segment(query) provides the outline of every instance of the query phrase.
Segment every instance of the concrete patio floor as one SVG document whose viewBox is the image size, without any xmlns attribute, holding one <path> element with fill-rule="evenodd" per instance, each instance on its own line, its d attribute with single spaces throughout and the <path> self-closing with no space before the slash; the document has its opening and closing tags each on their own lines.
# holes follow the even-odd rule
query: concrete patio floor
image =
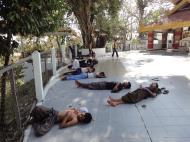
<svg viewBox="0 0 190 142">
<path fill-rule="evenodd" d="M 86 106 L 92 114 L 94 119 L 89 125 L 79 125 L 69 128 L 63 129 L 59 129 L 58 125 L 56 125 L 44 136 L 39 138 L 34 136 L 33 129 L 28 137 L 28 142 L 190 142 L 190 92 L 189 94 L 190 87 L 190 56 L 177 54 L 172 56 L 170 53 L 169 55 L 159 52 L 153 52 L 149 53 L 147 52 L 131 51 L 129 52 L 119 53 L 120 57 L 112 59 L 109 53 L 100 59 L 99 58 L 99 63 L 96 68 L 97 71 L 105 71 L 108 77 L 104 79 L 90 79 L 82 80 L 82 82 L 87 82 L 104 80 L 111 81 L 121 81 L 128 80 L 132 82 L 132 88 L 129 90 L 122 90 L 121 92 L 114 94 L 108 91 L 87 90 L 75 87 L 74 81 L 59 81 L 49 90 L 44 103 L 45 106 L 52 107 L 60 111 L 69 107 L 70 106 L 78 107 L 82 106 Z M 111 107 L 107 105 L 106 100 L 109 95 L 115 98 L 117 98 L 132 90 L 136 89 L 141 83 L 147 85 L 152 82 L 152 78 L 158 78 L 160 87 L 165 87 L 169 90 L 169 94 L 165 95 L 160 95 L 155 98 L 150 98 L 142 101 L 136 104 L 128 104 L 115 107 Z M 146 107 L 142 107 L 145 103 Z"/>
</svg>

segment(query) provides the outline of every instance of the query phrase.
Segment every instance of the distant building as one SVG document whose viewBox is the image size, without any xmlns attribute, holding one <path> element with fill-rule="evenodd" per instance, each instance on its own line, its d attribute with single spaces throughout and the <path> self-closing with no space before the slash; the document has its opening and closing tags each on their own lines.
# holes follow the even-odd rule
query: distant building
<svg viewBox="0 0 190 142">
<path fill-rule="evenodd" d="M 148 37 L 148 41 L 147 48 L 149 49 L 153 49 L 155 45 L 154 42 L 154 40 L 155 34 L 160 33 L 162 34 L 161 43 L 161 48 L 168 48 L 170 45 L 173 49 L 177 49 L 183 47 L 181 43 L 184 38 L 186 38 L 186 40 L 190 39 L 186 37 L 190 37 L 190 1 L 188 0 L 173 0 L 173 2 L 175 6 L 172 10 L 170 10 L 168 14 L 158 22 L 151 25 L 141 25 L 140 28 L 140 32 L 145 33 L 147 33 Z"/>
</svg>

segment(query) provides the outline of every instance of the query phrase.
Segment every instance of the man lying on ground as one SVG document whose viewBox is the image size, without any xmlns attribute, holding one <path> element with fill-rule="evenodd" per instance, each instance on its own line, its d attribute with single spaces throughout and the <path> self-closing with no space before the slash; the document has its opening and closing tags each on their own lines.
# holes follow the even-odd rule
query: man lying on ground
<svg viewBox="0 0 190 142">
<path fill-rule="evenodd" d="M 59 124 L 60 128 L 64 128 L 79 124 L 85 124 L 90 123 L 92 119 L 92 115 L 89 113 L 87 108 L 85 107 L 84 107 L 81 109 L 74 108 L 70 108 L 60 112 L 56 111 L 52 108 L 47 108 L 43 106 L 38 106 L 34 108 L 31 114 L 32 120 L 32 125 L 34 129 L 36 135 L 39 136 L 45 135 L 53 126 L 55 124 Z"/>
<path fill-rule="evenodd" d="M 117 105 L 129 103 L 129 104 L 136 103 L 140 101 L 149 97 L 156 97 L 159 89 L 158 86 L 158 84 L 156 83 L 151 83 L 149 87 L 142 87 L 142 86 L 134 91 L 133 92 L 129 92 L 125 95 L 118 99 L 113 99 L 113 98 L 109 96 L 108 100 L 107 101 L 109 105 L 113 106 L 117 106 Z"/>
<path fill-rule="evenodd" d="M 61 112 L 58 112 L 57 119 L 57 120 L 59 123 L 60 128 L 64 128 L 68 127 L 81 123 L 85 124 L 90 122 L 92 119 L 92 117 L 90 113 L 86 112 L 84 112 L 76 108 L 70 108 L 66 110 Z"/>
<path fill-rule="evenodd" d="M 82 67 L 94 67 L 94 65 L 98 64 L 98 60 L 93 58 L 92 59 L 90 58 L 86 60 L 85 59 L 81 60 L 75 59 L 74 60 L 71 66 L 70 64 L 68 67 L 70 69 L 76 69 Z"/>
<path fill-rule="evenodd" d="M 95 72 L 95 68 L 93 67 L 86 67 L 82 68 L 79 68 L 75 70 L 64 73 L 62 74 L 65 75 L 77 75 L 83 73 L 90 73 Z"/>
<path fill-rule="evenodd" d="M 99 82 L 83 83 L 82 83 L 77 80 L 75 80 L 75 83 L 77 86 L 78 87 L 89 89 L 94 90 L 112 90 L 110 91 L 114 93 L 118 92 L 123 89 L 127 89 L 131 88 L 131 83 L 129 82 L 122 82 L 124 83 L 116 82 L 107 82 L 105 81 Z"/>
<path fill-rule="evenodd" d="M 95 73 L 82 73 L 78 75 L 73 75 L 63 76 L 65 75 L 60 76 L 61 80 L 77 80 L 91 78 L 105 78 L 106 77 L 104 72 L 97 73 L 93 72 Z"/>
</svg>

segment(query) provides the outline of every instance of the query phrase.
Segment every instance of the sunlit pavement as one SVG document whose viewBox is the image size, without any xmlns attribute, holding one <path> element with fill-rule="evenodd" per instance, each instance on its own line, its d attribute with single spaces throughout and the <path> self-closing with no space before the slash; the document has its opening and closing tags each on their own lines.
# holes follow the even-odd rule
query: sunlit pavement
<svg viewBox="0 0 190 142">
<path fill-rule="evenodd" d="M 175 55 L 163 53 L 159 51 L 150 53 L 146 52 L 130 51 L 132 52 L 119 53 L 120 57 L 118 58 L 110 58 L 111 54 L 107 54 L 99 59 L 99 63 L 96 68 L 97 71 L 105 71 L 107 75 L 107 79 L 92 79 L 82 80 L 82 82 L 87 82 L 104 80 L 115 81 L 121 81 L 128 80 L 132 82 L 132 88 L 129 90 L 123 90 L 117 94 L 113 94 L 109 91 L 95 91 L 76 88 L 74 81 L 59 81 L 49 90 L 44 103 L 45 106 L 53 107 L 58 110 L 62 110 L 70 106 L 78 107 L 82 106 L 86 106 L 92 114 L 94 119 L 89 125 L 80 125 L 64 129 L 59 129 L 58 125 L 54 126 L 49 133 L 42 137 L 35 137 L 32 130 L 28 140 L 28 142 L 190 142 L 190 92 L 189 94 L 190 87 L 190 56 L 174 53 Z M 113 97 L 117 98 L 132 90 L 136 89 L 141 84 L 147 85 L 152 82 L 155 77 L 161 88 L 162 86 L 169 90 L 169 94 L 165 95 L 160 95 L 155 98 L 150 98 L 142 101 L 136 104 L 131 104 L 121 105 L 113 108 L 106 104 L 106 100 L 109 95 Z M 142 105 L 146 105 L 146 107 L 142 107 Z"/>
</svg>

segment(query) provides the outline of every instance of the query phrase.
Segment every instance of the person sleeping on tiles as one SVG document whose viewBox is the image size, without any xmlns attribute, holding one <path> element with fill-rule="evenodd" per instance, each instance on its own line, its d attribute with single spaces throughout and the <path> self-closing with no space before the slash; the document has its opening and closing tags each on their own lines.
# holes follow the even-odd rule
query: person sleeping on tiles
<svg viewBox="0 0 190 142">
<path fill-rule="evenodd" d="M 149 87 L 142 87 L 142 85 L 137 89 L 132 92 L 129 92 L 120 98 L 116 99 L 115 99 L 110 96 L 108 98 L 107 102 L 109 105 L 114 107 L 121 104 L 133 104 L 138 102 L 149 97 L 155 97 L 160 93 L 160 89 L 157 87 L 159 87 L 157 82 L 156 84 L 155 82 L 149 85 Z"/>
<path fill-rule="evenodd" d="M 74 70 L 67 72 L 63 73 L 63 75 L 77 75 L 83 73 L 90 73 L 95 72 L 95 68 L 93 67 L 87 67 L 81 68 L 81 67 Z"/>
<path fill-rule="evenodd" d="M 74 125 L 81 124 L 87 124 L 91 122 L 92 118 L 92 117 L 91 113 L 89 113 L 87 108 L 86 107 L 76 108 L 69 108 L 63 111 L 57 111 L 52 108 L 48 108 L 43 106 L 36 106 L 32 111 L 30 117 L 31 115 L 31 123 L 34 129 L 35 135 L 38 136 L 42 136 L 49 132 L 51 128 L 52 128 L 54 124 L 59 124 L 59 127 L 62 128 L 70 127 Z"/>
<path fill-rule="evenodd" d="M 75 83 L 77 87 L 79 87 L 92 90 L 111 90 L 112 93 L 114 93 L 118 92 L 123 89 L 127 89 L 131 88 L 131 83 L 127 81 L 122 83 L 120 82 L 111 82 L 103 81 L 99 82 L 83 83 L 79 82 L 81 81 L 75 80 Z"/>
<path fill-rule="evenodd" d="M 94 73 L 82 73 L 78 75 L 70 75 L 66 76 L 64 75 L 60 76 L 60 79 L 63 80 L 77 80 L 91 78 L 105 78 L 106 76 L 104 72 L 96 72 L 98 73 L 92 72 Z"/>
<path fill-rule="evenodd" d="M 68 65 L 68 69 L 76 69 L 82 67 L 94 67 L 97 63 L 98 65 L 98 60 L 94 58 L 90 58 L 88 59 L 81 60 L 75 59 L 74 59 L 72 64 L 70 65 Z"/>
</svg>

